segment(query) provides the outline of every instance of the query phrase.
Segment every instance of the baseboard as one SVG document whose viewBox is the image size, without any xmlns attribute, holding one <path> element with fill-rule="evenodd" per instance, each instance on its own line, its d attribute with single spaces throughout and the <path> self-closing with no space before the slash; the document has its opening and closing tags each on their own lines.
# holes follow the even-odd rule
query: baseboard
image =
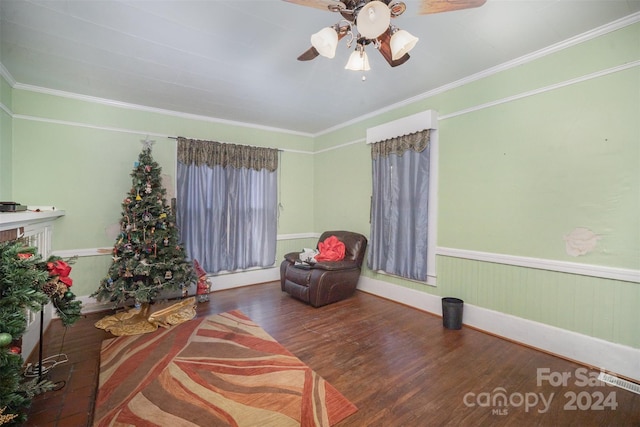
<svg viewBox="0 0 640 427">
<path fill-rule="evenodd" d="M 465 303 L 463 313 L 463 324 L 504 338 L 516 342 L 598 369 L 640 382 L 640 349 L 614 343 L 545 324 Z M 370 278 L 361 276 L 358 286 L 359 290 L 391 300 L 437 315 L 442 316 L 441 297 Z"/>
<path fill-rule="evenodd" d="M 253 284 L 269 282 L 275 281 L 280 279 L 279 265 L 278 267 L 264 268 L 235 273 L 223 274 L 209 276 L 212 291 L 216 291 L 251 285 Z"/>
</svg>

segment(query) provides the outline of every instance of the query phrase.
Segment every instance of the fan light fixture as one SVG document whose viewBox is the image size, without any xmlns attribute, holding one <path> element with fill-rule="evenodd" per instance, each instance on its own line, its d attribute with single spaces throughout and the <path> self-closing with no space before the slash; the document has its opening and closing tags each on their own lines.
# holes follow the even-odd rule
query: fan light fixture
<svg viewBox="0 0 640 427">
<path fill-rule="evenodd" d="M 391 25 L 391 19 L 401 15 L 406 9 L 404 2 L 393 0 L 350 0 L 339 2 L 332 2 L 328 0 L 317 0 L 324 4 L 329 2 L 328 10 L 339 13 L 345 18 L 333 26 L 323 28 L 311 36 L 312 49 L 300 56 L 298 60 L 308 60 L 318 55 L 334 59 L 339 40 L 349 34 L 348 49 L 356 41 L 356 48 L 350 57 L 344 69 L 359 71 L 366 71 L 370 70 L 368 58 L 364 49 L 365 45 L 371 45 L 379 50 L 391 66 L 397 66 L 409 59 L 408 52 L 418 43 L 418 38 L 405 31 Z"/>
<path fill-rule="evenodd" d="M 284 0 L 284 1 L 340 14 L 343 18 L 339 23 L 321 30 L 311 36 L 312 46 L 296 58 L 300 61 L 309 61 L 321 55 L 332 59 L 335 55 L 337 44 L 342 38 L 348 35 L 347 47 L 351 48 L 352 44 L 356 41 L 356 51 L 352 53 L 345 69 L 361 71 L 369 70 L 368 58 L 363 48 L 370 45 L 378 50 L 390 66 L 395 67 L 404 63 L 409 59 L 409 52 L 414 48 L 419 39 L 415 36 L 390 24 L 391 18 L 395 18 L 403 14 L 406 10 L 406 4 L 401 0 Z M 431 14 L 476 8 L 485 4 L 487 0 L 419 0 L 420 5 L 418 14 Z"/>
<path fill-rule="evenodd" d="M 396 60 L 400 58 L 409 52 L 417 43 L 419 39 L 411 34 L 405 30 L 397 29 L 392 29 L 392 34 L 390 44 L 392 55 L 392 59 Z"/>
<path fill-rule="evenodd" d="M 326 27 L 315 33 L 311 37 L 311 43 L 313 47 L 317 50 L 319 54 L 330 59 L 334 57 L 336 50 L 338 42 L 338 35 L 336 27 Z"/>
<path fill-rule="evenodd" d="M 380 1 L 374 0 L 367 3 L 358 11 L 355 23 L 358 28 L 360 35 L 368 39 L 375 39 L 388 29 L 390 24 L 391 13 L 387 5 Z"/>
<path fill-rule="evenodd" d="M 358 44 L 356 50 L 352 52 L 346 65 L 345 64 L 345 69 L 349 70 L 358 71 L 366 71 L 370 70 L 370 67 L 367 55 L 362 44 Z"/>
</svg>

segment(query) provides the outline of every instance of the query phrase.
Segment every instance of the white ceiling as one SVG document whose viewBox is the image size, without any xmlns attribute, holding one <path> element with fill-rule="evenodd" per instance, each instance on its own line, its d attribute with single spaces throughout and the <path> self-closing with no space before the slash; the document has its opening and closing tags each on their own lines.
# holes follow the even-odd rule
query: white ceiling
<svg viewBox="0 0 640 427">
<path fill-rule="evenodd" d="M 257 125 L 315 134 L 392 105 L 411 99 L 455 81 L 484 71 L 572 38 L 640 11 L 640 0 L 489 0 L 480 8 L 429 15 L 418 15 L 420 0 L 405 0 L 407 11 L 392 23 L 420 38 L 408 62 L 392 69 L 378 52 L 369 49 L 371 68 L 364 83 L 361 73 L 343 69 L 350 52 L 342 39 L 334 59 L 319 57 L 307 62 L 296 61 L 297 56 L 310 47 L 309 36 L 321 28 L 339 22 L 341 15 L 279 0 L 140 0 L 0 0 L 0 62 L 15 84 L 51 89 L 138 105 Z"/>
</svg>

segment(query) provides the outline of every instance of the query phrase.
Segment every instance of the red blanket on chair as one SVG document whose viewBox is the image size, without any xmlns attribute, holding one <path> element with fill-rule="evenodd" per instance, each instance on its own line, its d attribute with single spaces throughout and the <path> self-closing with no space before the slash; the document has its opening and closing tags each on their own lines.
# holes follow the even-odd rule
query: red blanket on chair
<svg viewBox="0 0 640 427">
<path fill-rule="evenodd" d="M 339 261 L 344 259 L 345 253 L 345 247 L 344 243 L 339 240 L 336 236 L 330 236 L 318 244 L 318 248 L 319 254 L 315 256 L 315 260 L 319 262 L 322 261 Z"/>
</svg>

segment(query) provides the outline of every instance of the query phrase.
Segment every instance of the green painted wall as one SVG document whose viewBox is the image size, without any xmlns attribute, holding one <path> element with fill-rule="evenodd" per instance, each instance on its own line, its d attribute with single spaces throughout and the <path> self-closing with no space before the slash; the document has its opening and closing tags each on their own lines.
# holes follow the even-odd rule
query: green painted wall
<svg viewBox="0 0 640 427">
<path fill-rule="evenodd" d="M 439 242 L 441 246 L 632 269 L 640 268 L 640 233 L 629 233 L 640 230 L 640 191 L 637 168 L 640 157 L 640 128 L 637 119 L 640 115 L 638 67 L 442 121 L 441 127 L 440 212 Z M 576 258 L 566 254 L 563 237 L 577 227 L 586 227 L 601 237 L 597 250 L 583 257 Z"/>
<path fill-rule="evenodd" d="M 316 209 L 315 218 L 315 229 L 319 232 L 327 230 L 351 230 L 369 236 L 369 211 L 371 191 L 371 164 L 369 147 L 362 142 L 349 145 L 334 151 L 323 152 L 315 155 L 315 177 L 314 196 Z"/>
<path fill-rule="evenodd" d="M 313 182 L 313 142 L 310 137 L 267 130 L 250 128 L 104 105 L 17 89 L 14 93 L 14 113 L 21 115 L 13 121 L 13 192 L 16 199 L 31 205 L 52 205 L 65 210 L 66 215 L 56 221 L 54 229 L 54 250 L 74 250 L 112 247 L 114 242 L 108 230 L 117 225 L 121 215 L 121 203 L 131 186 L 131 172 L 142 146 L 140 141 L 150 133 L 156 141 L 153 147 L 154 158 L 162 168 L 162 172 L 174 181 L 176 170 L 176 141 L 159 135 L 182 136 L 287 149 L 296 148 L 296 152 L 283 152 L 281 157 L 280 180 L 281 204 L 278 234 L 303 233 L 313 229 L 313 193 L 304 189 Z M 74 266 L 74 290 L 77 295 L 88 295 L 96 289 L 100 279 L 107 270 L 110 256 L 80 257 Z M 305 177 L 310 177 L 310 184 L 305 184 Z"/>
<path fill-rule="evenodd" d="M 13 198 L 29 204 L 52 204 L 65 209 L 68 215 L 56 221 L 53 250 L 111 247 L 113 243 L 104 230 L 118 222 L 121 201 L 130 186 L 130 173 L 146 134 L 157 140 L 153 153 L 166 175 L 175 176 L 175 141 L 152 135 L 172 135 L 281 148 L 279 235 L 341 228 L 369 234 L 371 176 L 369 147 L 364 144 L 366 128 L 428 109 L 440 112 L 439 210 L 438 245 L 445 247 L 640 270 L 640 143 L 640 71 L 637 65 L 608 75 L 590 75 L 640 60 L 640 25 L 636 24 L 553 54 L 316 137 L 123 108 L 22 90 L 11 91 L 11 109 L 21 117 L 1 119 L 11 125 L 12 134 L 0 133 L 0 149 L 11 152 L 10 173 L 0 172 L 2 178 L 9 176 Z M 640 284 L 437 256 L 437 287 L 380 275 L 366 269 L 363 275 L 440 296 L 459 296 L 469 303 L 638 348 L 640 340 L 634 328 L 639 319 Z M 91 293 L 109 265 L 109 256 L 80 257 L 73 270 L 75 291 L 79 296 Z M 601 236 L 597 250 L 584 257 L 572 258 L 564 252 L 563 236 L 576 227 L 588 227 Z M 278 255 L 313 244 L 313 239 L 279 241 Z M 507 100 L 491 107 L 483 104 Z"/>
<path fill-rule="evenodd" d="M 317 137 L 316 148 L 323 150 L 316 162 L 316 230 L 326 229 L 336 220 L 335 205 L 340 205 L 343 223 L 368 235 L 370 155 L 364 141 L 368 127 L 431 108 L 439 112 L 439 175 L 438 246 L 450 248 L 636 270 L 640 268 L 640 66 L 624 67 L 640 59 L 640 25 L 636 24 L 519 66 L 433 96 L 378 117 Z M 365 276 L 440 296 L 457 296 L 469 303 L 640 349 L 639 320 L 640 284 L 564 273 L 437 256 L 437 287 L 383 275 L 364 269 Z M 563 237 L 577 227 L 587 227 L 600 236 L 596 250 L 582 257 L 567 255 Z M 331 186 L 324 188 L 320 183 L 323 167 L 333 166 L 331 182 L 353 182 L 355 187 L 348 190 L 359 197 L 332 196 Z M 599 76 L 600 72 L 618 67 L 619 71 Z"/>
<path fill-rule="evenodd" d="M 638 169 L 640 157 L 640 67 L 636 66 L 581 81 L 572 80 L 640 60 L 640 25 L 636 24 L 543 58 L 434 96 L 404 108 L 402 116 L 428 109 L 435 109 L 444 119 L 440 120 L 439 205 L 438 246 L 632 269 L 640 269 L 640 184 Z M 333 165 L 332 176 L 368 185 L 361 173 L 370 173 L 368 150 L 355 148 L 347 142 L 365 140 L 366 127 L 397 118 L 388 114 L 318 138 L 315 144 L 324 151 L 316 163 L 316 180 L 320 179 L 323 163 Z M 601 238 L 597 250 L 584 258 L 566 255 L 563 237 L 577 227 L 588 227 Z M 320 230 L 331 216 L 330 191 L 324 190 L 318 181 L 316 185 L 316 228 Z M 351 198 L 345 207 L 356 222 L 364 210 L 368 211 L 368 197 Z M 470 111 L 465 110 L 504 100 L 508 101 Z M 499 85 L 503 76 L 507 84 Z"/>
<path fill-rule="evenodd" d="M 0 108 L 0 201 L 12 201 L 12 196 L 12 117 L 6 110 L 10 111 L 12 91 L 10 86 L 2 76 L 0 76 L 0 104 L 5 108 Z"/>
</svg>

